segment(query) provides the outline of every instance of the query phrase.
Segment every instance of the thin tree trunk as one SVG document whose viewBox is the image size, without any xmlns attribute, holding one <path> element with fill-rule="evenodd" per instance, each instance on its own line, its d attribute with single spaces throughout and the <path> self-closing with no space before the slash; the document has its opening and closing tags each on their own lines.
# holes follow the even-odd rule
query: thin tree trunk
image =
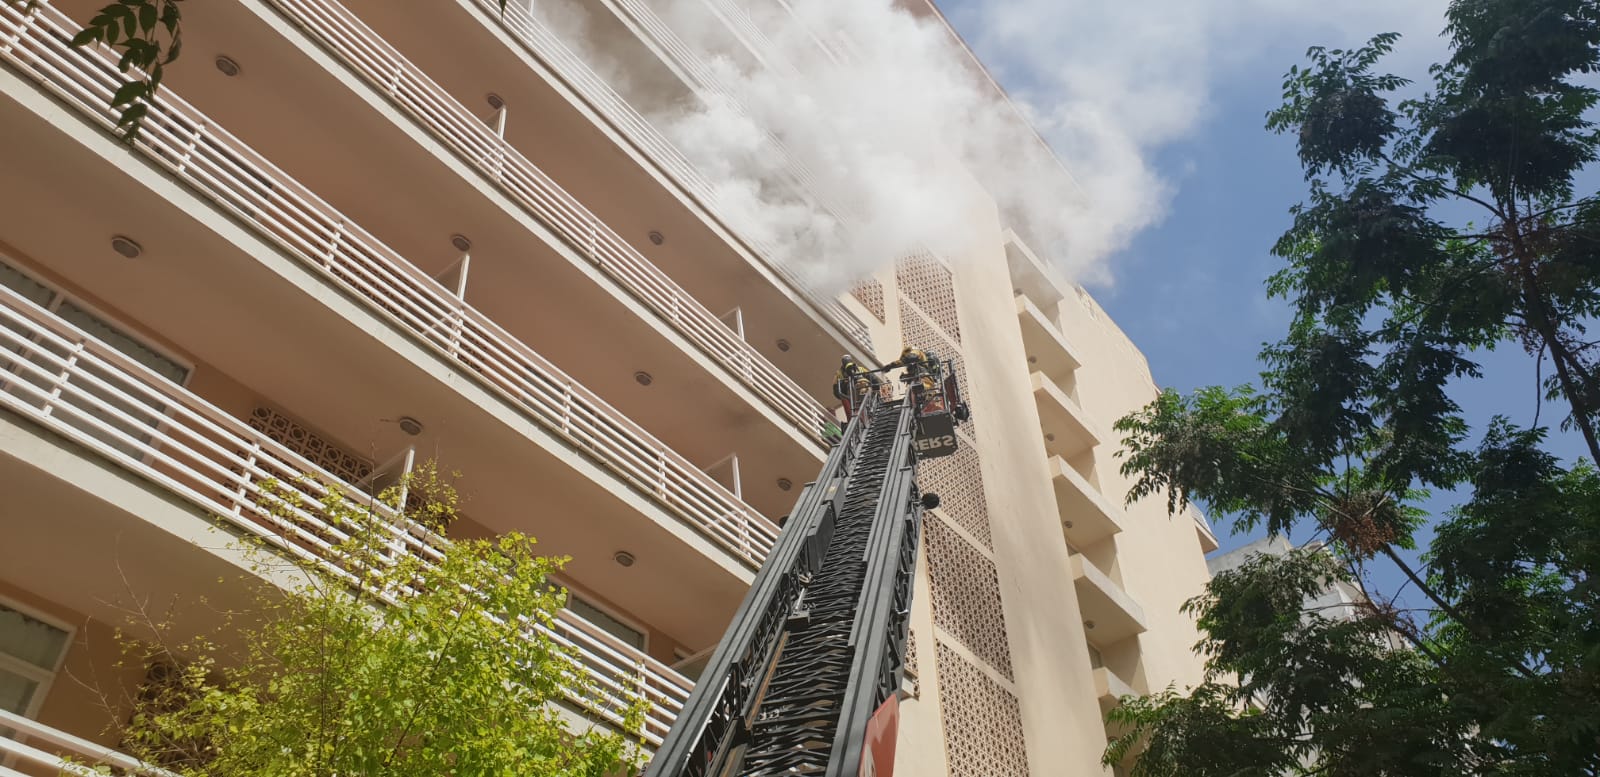
<svg viewBox="0 0 1600 777">
<path fill-rule="evenodd" d="M 1384 555 L 1390 559 L 1422 593 L 1450 618 L 1461 624 L 1465 628 L 1483 637 L 1482 632 L 1463 616 L 1459 610 L 1445 600 L 1416 574 L 1414 570 L 1397 554 L 1391 545 L 1386 544 L 1381 548 Z M 1533 677 L 1533 672 L 1522 664 L 1520 660 L 1512 659 L 1511 666 L 1526 677 Z"/>
<path fill-rule="evenodd" d="M 1515 263 L 1522 280 L 1522 297 L 1533 327 L 1550 350 L 1559 383 L 1568 400 L 1572 415 L 1584 437 L 1593 463 L 1600 467 L 1600 436 L 1596 433 L 1586 382 L 1580 385 L 1573 375 L 1573 370 L 1583 370 L 1561 339 L 1559 328 L 1545 300 L 1533 262 L 1522 236 L 1520 222 L 1513 200 L 1508 211 L 1510 217 L 1504 225 Z"/>
</svg>

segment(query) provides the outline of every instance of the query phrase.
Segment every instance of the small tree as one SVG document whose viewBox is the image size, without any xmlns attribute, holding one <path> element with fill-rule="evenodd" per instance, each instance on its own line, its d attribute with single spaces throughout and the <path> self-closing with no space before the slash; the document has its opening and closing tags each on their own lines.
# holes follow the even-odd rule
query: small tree
<svg viewBox="0 0 1600 777">
<path fill-rule="evenodd" d="M 315 555 L 300 552 L 315 545 L 304 539 L 248 544 L 260 574 L 301 579 L 287 590 L 263 586 L 252 611 L 230 614 L 221 635 L 171 640 L 171 628 L 149 616 L 137 617 L 143 639 L 123 638 L 130 658 L 160 674 L 117 707 L 133 708 L 119 732 L 129 754 L 189 777 L 260 777 L 524 775 L 586 777 L 630 773 L 642 763 L 642 749 L 624 733 L 642 731 L 645 702 L 637 693 L 618 701 L 585 683 L 573 652 L 536 627 L 552 625 L 566 594 L 547 579 L 565 560 L 537 556 L 533 539 L 515 533 L 492 540 L 427 542 L 427 531 L 407 532 L 369 503 L 332 490 L 317 504 L 304 504 L 288 490 L 266 486 L 269 513 L 286 524 L 296 524 L 303 512 L 316 512 L 339 530 L 322 537 L 331 547 Z M 609 713 L 614 732 L 593 721 L 583 731 L 572 731 L 559 708 L 573 696 Z M 454 492 L 434 486 L 435 496 L 399 519 L 400 526 L 419 516 L 438 526 L 454 517 Z"/>
</svg>

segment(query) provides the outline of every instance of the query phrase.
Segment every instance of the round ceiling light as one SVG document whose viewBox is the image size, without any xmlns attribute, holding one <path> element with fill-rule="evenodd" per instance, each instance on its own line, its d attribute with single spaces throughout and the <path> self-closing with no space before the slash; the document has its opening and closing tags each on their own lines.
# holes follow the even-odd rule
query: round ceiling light
<svg viewBox="0 0 1600 777">
<path fill-rule="evenodd" d="M 225 55 L 218 55 L 214 61 L 216 69 L 226 77 L 234 77 L 240 74 L 241 69 L 238 63 Z"/>
<path fill-rule="evenodd" d="M 127 258 L 138 258 L 142 253 L 142 246 L 138 243 L 130 238 L 121 235 L 117 235 L 112 237 L 110 244 L 115 252 Z"/>
<path fill-rule="evenodd" d="M 780 338 L 776 342 L 776 346 L 780 352 L 787 352 L 792 348 L 791 344 L 788 340 Z"/>
<path fill-rule="evenodd" d="M 423 431 L 424 426 L 421 422 L 414 418 L 409 416 L 403 416 L 396 420 L 401 430 L 410 436 L 418 436 Z"/>
<path fill-rule="evenodd" d="M 498 110 L 505 106 L 505 101 L 501 96 L 493 92 L 489 92 L 486 96 L 486 101 L 491 108 Z"/>
<path fill-rule="evenodd" d="M 623 550 L 619 550 L 614 553 L 613 558 L 616 563 L 623 567 L 630 567 L 634 565 L 636 561 L 636 557 L 632 554 Z"/>
<path fill-rule="evenodd" d="M 454 247 L 463 252 L 469 251 L 472 246 L 471 240 L 462 234 L 455 234 L 451 236 L 450 242 Z"/>
<path fill-rule="evenodd" d="M 648 233 L 648 238 L 652 244 L 659 246 L 665 243 L 665 239 L 663 233 L 653 230 Z"/>
<path fill-rule="evenodd" d="M 792 481 L 787 478 L 778 478 L 776 482 L 781 491 L 788 491 L 792 489 L 793 485 Z"/>
<path fill-rule="evenodd" d="M 634 378 L 641 386 L 650 386 L 653 382 L 653 376 L 649 373 L 641 370 L 634 373 Z"/>
</svg>

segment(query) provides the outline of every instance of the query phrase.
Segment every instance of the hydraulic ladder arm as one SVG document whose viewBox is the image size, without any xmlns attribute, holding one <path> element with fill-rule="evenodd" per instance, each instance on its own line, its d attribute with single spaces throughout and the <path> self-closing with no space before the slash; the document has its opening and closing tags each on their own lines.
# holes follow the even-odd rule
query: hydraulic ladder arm
<svg viewBox="0 0 1600 777">
<path fill-rule="evenodd" d="M 912 399 L 888 400 L 873 391 L 850 422 L 816 480 L 803 489 L 785 527 L 672 728 L 648 768 L 645 777 L 712 777 L 796 775 L 859 777 L 870 718 L 900 688 L 922 509 L 937 505 L 937 496 L 920 497 L 915 481 L 918 406 Z"/>
</svg>

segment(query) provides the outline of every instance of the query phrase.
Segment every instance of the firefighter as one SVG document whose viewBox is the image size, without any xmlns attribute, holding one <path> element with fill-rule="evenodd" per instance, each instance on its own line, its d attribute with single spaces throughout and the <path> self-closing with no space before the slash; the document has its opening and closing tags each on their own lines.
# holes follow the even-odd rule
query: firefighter
<svg viewBox="0 0 1600 777">
<path fill-rule="evenodd" d="M 937 384 L 936 369 L 939 361 L 935 355 L 913 346 L 906 346 L 898 359 L 885 366 L 885 370 L 903 367 L 906 371 L 906 381 L 913 383 L 913 392 L 918 402 L 922 404 L 922 412 L 938 411 L 943 409 L 943 403 L 936 390 Z"/>
<path fill-rule="evenodd" d="M 833 395 L 842 402 L 847 418 L 852 416 L 869 389 L 881 381 L 876 374 L 864 370 L 846 353 L 841 358 L 840 367 L 836 374 L 833 389 Z"/>
</svg>

